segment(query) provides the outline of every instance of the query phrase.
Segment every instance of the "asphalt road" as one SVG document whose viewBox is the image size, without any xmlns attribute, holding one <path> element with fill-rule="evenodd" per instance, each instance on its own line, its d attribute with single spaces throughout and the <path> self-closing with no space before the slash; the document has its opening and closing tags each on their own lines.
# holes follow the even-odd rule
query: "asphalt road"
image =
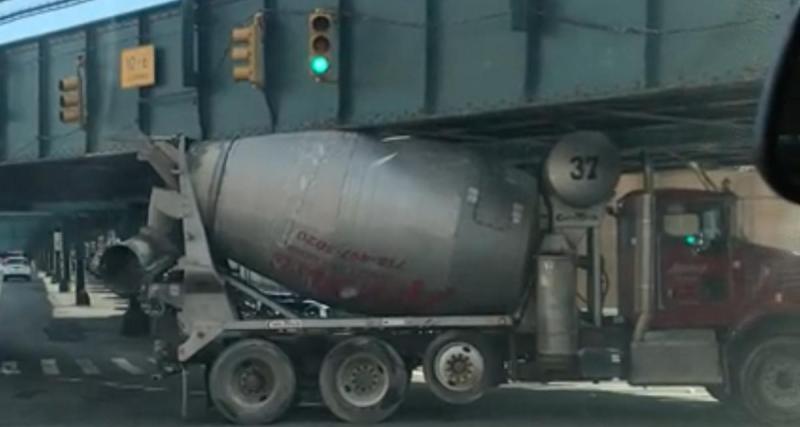
<svg viewBox="0 0 800 427">
<path fill-rule="evenodd" d="M 87 310 L 71 307 L 70 295 L 60 295 L 40 281 L 3 283 L 0 297 L 0 426 L 218 426 L 227 424 L 212 410 L 206 410 L 200 389 L 193 398 L 191 419 L 181 420 L 179 410 L 179 385 L 177 377 L 158 382 L 151 381 L 152 365 L 148 362 L 149 340 L 121 338 L 117 333 L 123 304 L 104 294 L 102 288 L 93 287 L 93 306 Z M 522 427 L 535 426 L 687 426 L 753 426 L 726 411 L 701 390 L 688 388 L 636 389 L 617 383 L 598 385 L 511 386 L 492 392 L 478 402 L 460 407 L 449 406 L 436 400 L 421 383 L 415 383 L 403 407 L 387 424 L 397 426 L 442 426 L 446 425 Z M 324 426 L 338 424 L 323 406 L 299 407 L 280 423 L 285 426 Z"/>
</svg>

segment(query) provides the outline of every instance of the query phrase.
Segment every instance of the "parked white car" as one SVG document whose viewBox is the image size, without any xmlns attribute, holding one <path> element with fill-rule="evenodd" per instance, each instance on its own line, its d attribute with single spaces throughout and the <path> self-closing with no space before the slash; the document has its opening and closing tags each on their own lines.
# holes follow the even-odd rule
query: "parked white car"
<svg viewBox="0 0 800 427">
<path fill-rule="evenodd" d="M 12 279 L 21 279 L 25 281 L 30 281 L 32 277 L 32 269 L 30 263 L 27 258 L 20 256 L 14 256 L 6 258 L 3 262 L 2 273 L 3 282 Z"/>
</svg>

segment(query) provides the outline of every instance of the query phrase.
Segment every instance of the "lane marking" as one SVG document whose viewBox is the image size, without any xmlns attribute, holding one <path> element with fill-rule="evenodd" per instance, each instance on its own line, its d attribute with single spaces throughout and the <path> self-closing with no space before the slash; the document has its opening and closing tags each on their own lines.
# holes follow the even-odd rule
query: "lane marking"
<svg viewBox="0 0 800 427">
<path fill-rule="evenodd" d="M 140 384 L 118 384 L 117 389 L 124 390 L 143 390 L 145 386 Z"/>
<path fill-rule="evenodd" d="M 57 364 L 55 359 L 41 359 L 41 366 L 42 372 L 46 375 L 54 376 L 55 375 L 59 375 L 60 371 Z"/>
<path fill-rule="evenodd" d="M 133 375 L 141 375 L 145 372 L 138 367 L 134 365 L 125 358 L 118 357 L 116 358 L 112 358 L 111 361 L 121 369 Z"/>
<path fill-rule="evenodd" d="M 4 361 L 0 368 L 0 372 L 4 375 L 17 375 L 21 373 L 19 370 L 18 365 L 16 361 Z"/>
<path fill-rule="evenodd" d="M 99 369 L 90 359 L 84 358 L 79 358 L 75 360 L 85 375 L 99 375 L 100 373 Z"/>
<path fill-rule="evenodd" d="M 148 387 L 142 384 L 131 384 L 119 383 L 111 381 L 106 381 L 102 384 L 108 387 L 120 390 L 127 390 L 150 391 L 165 391 L 165 388 L 153 387 Z"/>
</svg>

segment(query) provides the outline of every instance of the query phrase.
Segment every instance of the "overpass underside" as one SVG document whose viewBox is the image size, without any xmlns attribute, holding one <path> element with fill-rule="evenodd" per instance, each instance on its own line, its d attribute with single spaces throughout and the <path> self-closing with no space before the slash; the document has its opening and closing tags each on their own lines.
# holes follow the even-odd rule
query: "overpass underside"
<svg viewBox="0 0 800 427">
<path fill-rule="evenodd" d="M 792 4 L 790 0 L 559 0 L 223 0 L 183 1 L 0 47 L 0 182 L 11 183 L 0 199 L 5 206 L 42 202 L 110 201 L 121 204 L 142 202 L 156 177 L 133 154 L 152 136 L 184 134 L 197 139 L 226 139 L 259 134 L 335 128 L 389 135 L 419 135 L 468 145 L 523 167 L 534 165 L 559 136 L 579 130 L 605 131 L 626 155 L 628 169 L 636 169 L 639 153 L 646 149 L 661 167 L 680 167 L 692 159 L 710 167 L 750 163 L 751 131 L 759 87 Z M 323 75 L 315 75 L 308 62 L 316 56 L 312 41 L 319 35 L 310 22 L 319 14 L 330 18 L 330 26 L 322 34 L 330 44 L 324 54 L 328 67 Z M 80 119 L 64 123 L 61 80 L 79 76 Z M 237 47 L 246 47 L 255 59 L 248 81 L 234 80 L 234 67 L 243 65 L 230 56 Z M 230 34 L 234 28 L 250 28 L 260 35 L 243 45 Z"/>
</svg>

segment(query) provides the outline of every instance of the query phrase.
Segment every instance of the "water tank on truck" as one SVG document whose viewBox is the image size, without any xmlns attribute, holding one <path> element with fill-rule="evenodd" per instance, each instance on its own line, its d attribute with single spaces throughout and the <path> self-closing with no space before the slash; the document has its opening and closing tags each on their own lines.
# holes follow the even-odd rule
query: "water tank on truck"
<svg viewBox="0 0 800 427">
<path fill-rule="evenodd" d="M 578 248 L 585 242 L 586 255 L 582 264 L 587 273 L 586 299 L 588 312 L 595 326 L 602 326 L 602 306 L 601 263 L 599 229 L 606 203 L 612 196 L 620 175 L 621 162 L 618 150 L 604 134 L 593 132 L 577 132 L 564 137 L 551 149 L 544 163 L 543 173 L 546 186 L 550 220 L 537 256 L 537 279 L 522 321 L 522 328 L 536 332 L 538 360 L 543 369 L 568 369 L 579 350 L 579 315 L 576 305 L 578 290 L 577 272 L 579 263 Z"/>
</svg>

